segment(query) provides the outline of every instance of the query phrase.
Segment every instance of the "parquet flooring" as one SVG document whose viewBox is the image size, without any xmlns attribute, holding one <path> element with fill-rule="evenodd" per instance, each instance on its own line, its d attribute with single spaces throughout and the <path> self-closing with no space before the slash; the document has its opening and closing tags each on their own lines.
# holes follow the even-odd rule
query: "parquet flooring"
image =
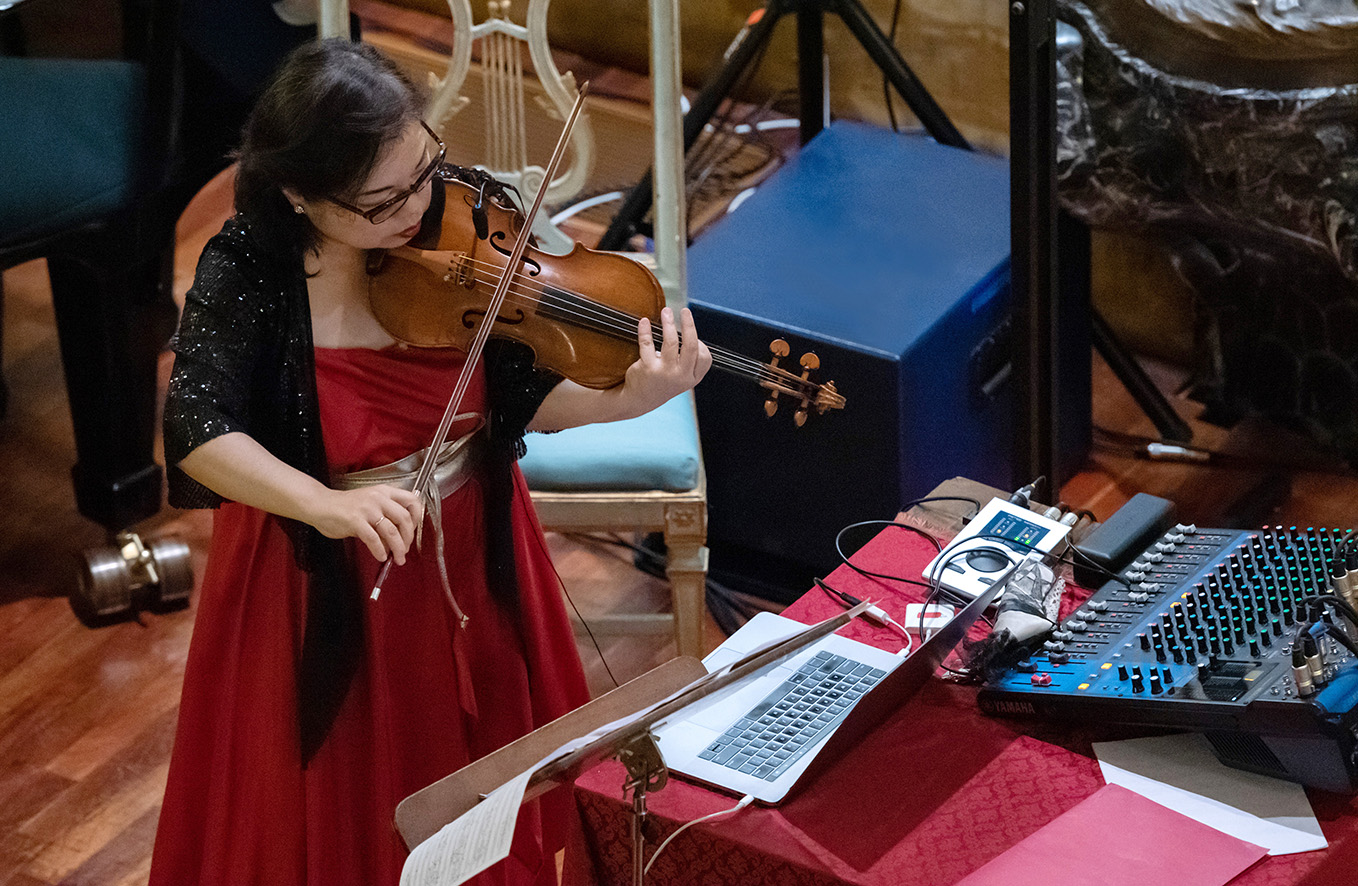
<svg viewBox="0 0 1358 886">
<path fill-rule="evenodd" d="M 93 630 L 77 623 L 65 599 L 74 582 L 76 556 L 103 541 L 102 530 L 77 515 L 67 473 L 74 457 L 44 265 L 36 261 L 4 272 L 4 373 L 11 389 L 10 414 L 0 429 L 0 516 L 0 776 L 0 886 L 126 886 L 144 882 L 173 733 L 184 660 L 192 628 L 193 608 Z M 1101 448 L 1092 452 L 1083 470 L 1063 487 L 1060 498 L 1104 518 L 1138 490 L 1163 496 L 1177 503 L 1180 518 L 1210 526 L 1236 521 L 1352 527 L 1358 487 L 1353 471 L 1335 464 L 1300 436 L 1265 422 L 1246 422 L 1229 430 L 1201 424 L 1192 403 L 1175 397 L 1176 406 L 1193 421 L 1197 445 L 1232 456 L 1222 465 L 1155 463 Z M 585 615 L 630 607 L 657 610 L 668 605 L 667 585 L 632 568 L 630 554 L 603 542 L 551 536 L 552 552 L 563 580 Z M 180 222 L 176 290 L 183 295 L 202 244 L 218 227 L 229 205 L 229 177 L 220 177 L 189 208 Z M 1116 433 L 1150 435 L 1152 430 L 1104 365 L 1094 360 L 1094 423 Z M 603 652 L 617 680 L 638 675 L 673 654 L 673 646 L 644 639 L 604 641 Z M 139 528 L 146 534 L 176 533 L 191 545 L 199 575 L 210 525 L 208 514 L 166 511 Z M 579 648 L 596 692 L 611 685 L 597 651 L 584 639 Z M 1172 370 L 1159 374 L 1167 390 L 1179 383 Z M 709 647 L 721 640 L 715 624 L 708 625 Z"/>
</svg>

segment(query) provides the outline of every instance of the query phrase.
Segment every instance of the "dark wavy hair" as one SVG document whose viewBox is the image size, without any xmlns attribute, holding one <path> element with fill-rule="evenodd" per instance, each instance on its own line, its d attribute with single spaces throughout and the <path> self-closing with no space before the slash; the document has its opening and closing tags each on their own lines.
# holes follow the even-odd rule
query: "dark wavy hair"
<svg viewBox="0 0 1358 886">
<path fill-rule="evenodd" d="M 291 205 L 282 190 L 287 187 L 309 200 L 352 197 L 367 180 L 383 149 L 401 136 L 410 122 L 420 119 L 426 96 L 390 59 L 371 46 L 337 37 L 301 45 L 287 56 L 254 107 L 243 128 L 241 144 L 235 155 L 237 169 L 235 207 L 266 243 L 289 257 L 299 258 L 316 245 L 316 231 Z"/>
</svg>

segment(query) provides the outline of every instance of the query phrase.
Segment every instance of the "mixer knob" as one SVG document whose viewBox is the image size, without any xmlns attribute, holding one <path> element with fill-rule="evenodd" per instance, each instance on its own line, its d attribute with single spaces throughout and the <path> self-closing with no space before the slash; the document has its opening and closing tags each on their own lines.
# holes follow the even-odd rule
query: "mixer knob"
<svg viewBox="0 0 1358 886">
<path fill-rule="evenodd" d="M 1157 542 L 1154 546 L 1155 550 L 1159 552 L 1171 552 L 1176 548 L 1175 544 L 1171 542 Z"/>
<path fill-rule="evenodd" d="M 1129 601 L 1139 603 L 1144 603 L 1149 601 L 1149 594 L 1144 591 L 1131 591 L 1128 595 Z"/>
<path fill-rule="evenodd" d="M 1176 544 L 1181 543 L 1186 539 L 1185 534 L 1177 532 L 1167 533 L 1165 539 Z"/>
<path fill-rule="evenodd" d="M 1162 562 L 1164 558 L 1163 553 L 1158 552 L 1148 552 L 1144 555 L 1144 559 L 1148 561 L 1151 564 L 1156 564 Z"/>
<path fill-rule="evenodd" d="M 1129 677 L 1129 672 L 1126 664 L 1118 666 L 1118 678 L 1122 681 L 1127 681 Z"/>
<path fill-rule="evenodd" d="M 1078 610 L 1075 614 L 1076 617 L 1087 622 L 1097 620 L 1097 613 L 1086 607 Z"/>
<path fill-rule="evenodd" d="M 1054 630 L 1051 635 L 1053 639 L 1064 642 L 1067 642 L 1075 639 L 1074 633 L 1064 630 Z"/>
<path fill-rule="evenodd" d="M 1101 612 L 1106 611 L 1109 607 L 1108 602 L 1091 600 L 1086 603 L 1087 608 L 1092 610 L 1095 612 Z"/>
<path fill-rule="evenodd" d="M 1149 651 L 1151 648 L 1151 641 L 1149 636 L 1143 632 L 1137 635 L 1140 646 L 1143 651 Z"/>
<path fill-rule="evenodd" d="M 1144 691 L 1144 683 L 1142 674 L 1139 667 L 1133 668 L 1131 676 L 1131 685 L 1133 693 L 1139 693 Z"/>
<path fill-rule="evenodd" d="M 1078 633 L 1084 633 L 1088 628 L 1088 624 L 1084 621 L 1077 618 L 1067 621 L 1066 626 L 1068 630 Z"/>
<path fill-rule="evenodd" d="M 1149 686 L 1151 694 L 1158 695 L 1161 691 L 1161 681 L 1159 672 L 1153 669 L 1149 672 Z"/>
<path fill-rule="evenodd" d="M 1133 570 L 1126 573 L 1126 578 L 1132 582 L 1140 582 L 1146 578 L 1147 572 L 1140 570 Z"/>
<path fill-rule="evenodd" d="M 1151 564 L 1148 560 L 1139 557 L 1130 564 L 1130 569 L 1144 572 L 1150 568 Z"/>
<path fill-rule="evenodd" d="M 1185 645 L 1185 655 L 1187 662 L 1191 664 L 1196 663 L 1197 657 L 1196 651 L 1193 645 Z"/>
<path fill-rule="evenodd" d="M 1137 585 L 1139 590 L 1147 594 L 1148 598 L 1150 593 L 1156 593 L 1159 589 L 1161 585 L 1150 582 L 1142 582 Z"/>
<path fill-rule="evenodd" d="M 1185 535 L 1191 535 L 1196 533 L 1197 529 L 1194 524 L 1188 524 L 1178 523 L 1174 528 L 1177 533 L 1181 533 Z"/>
<path fill-rule="evenodd" d="M 1249 643 L 1249 649 L 1252 656 L 1257 657 L 1260 655 L 1260 648 L 1258 640 L 1252 637 L 1251 636 Z"/>
<path fill-rule="evenodd" d="M 1043 645 L 1045 650 L 1049 652 L 1057 652 L 1062 651 L 1066 648 L 1063 642 L 1052 640 L 1047 640 Z"/>
<path fill-rule="evenodd" d="M 1155 656 L 1157 661 L 1162 663 L 1167 661 L 1164 644 L 1156 643 L 1154 647 Z"/>
<path fill-rule="evenodd" d="M 1054 652 L 1049 654 L 1048 657 L 1049 662 L 1054 665 L 1066 664 L 1070 659 L 1069 653 L 1063 651 L 1061 652 Z"/>
<path fill-rule="evenodd" d="M 1182 649 L 1178 644 L 1171 647 L 1171 655 L 1175 663 L 1183 663 L 1184 659 Z"/>
</svg>

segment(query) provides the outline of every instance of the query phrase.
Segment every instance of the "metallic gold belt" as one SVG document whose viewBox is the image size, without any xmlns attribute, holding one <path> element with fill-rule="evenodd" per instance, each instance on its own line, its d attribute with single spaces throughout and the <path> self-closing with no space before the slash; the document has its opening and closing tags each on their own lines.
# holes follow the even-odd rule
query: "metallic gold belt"
<svg viewBox="0 0 1358 886">
<path fill-rule="evenodd" d="M 479 412 L 455 415 L 454 421 L 475 419 L 477 423 L 473 430 L 455 440 L 445 442 L 439 449 L 430 485 L 438 490 L 438 496 L 432 495 L 430 489 L 419 490 L 428 517 L 433 523 L 439 572 L 445 594 L 461 626 L 465 627 L 467 619 L 453 596 L 446 566 L 443 528 L 441 516 L 441 500 L 448 497 L 464 485 L 481 463 L 485 454 L 484 417 Z M 426 448 L 389 464 L 344 474 L 334 480 L 337 489 L 352 489 L 384 484 L 412 490 L 425 456 Z M 421 546 L 423 527 L 422 522 L 416 530 L 416 546 Z"/>
</svg>

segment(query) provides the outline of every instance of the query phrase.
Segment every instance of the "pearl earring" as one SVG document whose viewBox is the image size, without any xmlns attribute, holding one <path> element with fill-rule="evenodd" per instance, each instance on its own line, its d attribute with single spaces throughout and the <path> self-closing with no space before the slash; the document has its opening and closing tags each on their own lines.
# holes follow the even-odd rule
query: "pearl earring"
<svg viewBox="0 0 1358 886">
<path fill-rule="evenodd" d="M 305 214 L 305 210 L 301 204 L 295 204 L 294 209 L 295 213 L 300 214 Z"/>
</svg>

